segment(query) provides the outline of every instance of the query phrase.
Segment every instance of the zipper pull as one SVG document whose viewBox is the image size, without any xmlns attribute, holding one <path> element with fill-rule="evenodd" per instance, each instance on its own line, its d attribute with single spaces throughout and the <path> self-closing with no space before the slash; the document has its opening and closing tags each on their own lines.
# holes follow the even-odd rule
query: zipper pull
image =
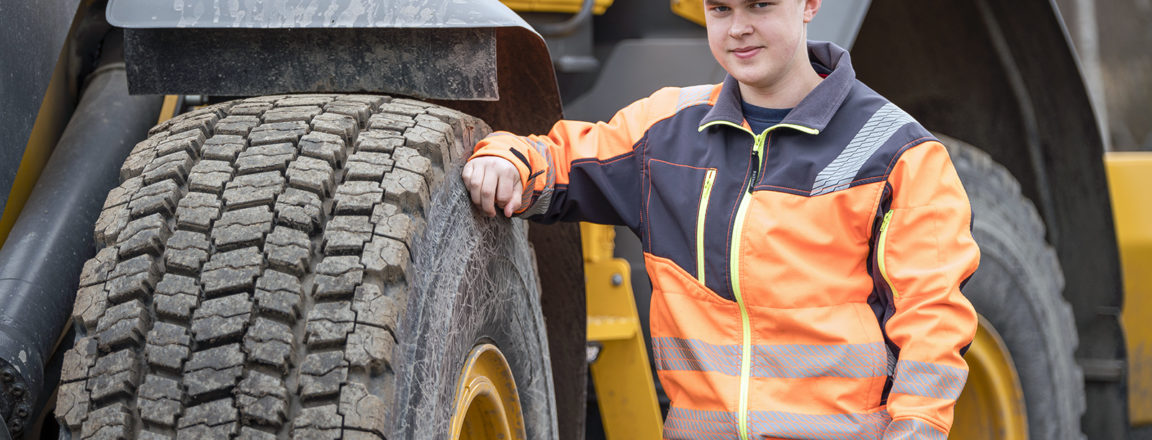
<svg viewBox="0 0 1152 440">
<path fill-rule="evenodd" d="M 751 179 L 747 188 L 748 193 L 752 193 L 754 187 L 757 181 L 759 170 L 760 172 L 760 159 L 758 151 L 753 150 L 752 155 L 752 160 L 753 164 L 751 175 Z"/>
</svg>

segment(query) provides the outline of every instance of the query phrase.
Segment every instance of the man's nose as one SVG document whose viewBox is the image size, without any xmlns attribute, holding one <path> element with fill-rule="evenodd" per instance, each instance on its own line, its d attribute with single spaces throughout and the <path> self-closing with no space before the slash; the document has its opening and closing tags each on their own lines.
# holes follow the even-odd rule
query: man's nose
<svg viewBox="0 0 1152 440">
<path fill-rule="evenodd" d="M 751 33 L 753 28 L 749 19 L 742 13 L 739 11 L 733 14 L 731 25 L 728 29 L 729 36 L 735 38 L 739 38 Z"/>
</svg>

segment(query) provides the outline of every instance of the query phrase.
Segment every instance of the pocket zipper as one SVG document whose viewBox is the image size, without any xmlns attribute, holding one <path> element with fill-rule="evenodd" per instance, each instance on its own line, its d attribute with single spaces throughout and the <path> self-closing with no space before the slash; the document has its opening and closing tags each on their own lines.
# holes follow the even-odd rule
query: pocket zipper
<svg viewBox="0 0 1152 440">
<path fill-rule="evenodd" d="M 887 272 L 885 262 L 885 252 L 887 235 L 893 211 L 889 210 L 884 216 L 880 229 L 877 246 L 877 262 L 878 268 L 882 276 L 892 293 L 894 299 L 898 299 L 899 295 Z"/>
<path fill-rule="evenodd" d="M 696 245 L 698 281 L 705 286 L 705 272 L 704 245 L 705 223 L 706 216 L 711 190 L 716 176 L 717 170 L 713 168 L 708 170 L 705 177 L 702 188 L 702 193 L 698 210 L 697 227 L 696 233 L 697 241 Z"/>
</svg>

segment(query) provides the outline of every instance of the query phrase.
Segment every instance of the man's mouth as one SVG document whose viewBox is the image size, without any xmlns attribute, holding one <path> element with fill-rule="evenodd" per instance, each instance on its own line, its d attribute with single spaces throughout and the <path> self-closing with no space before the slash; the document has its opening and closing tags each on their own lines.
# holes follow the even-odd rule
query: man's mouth
<svg viewBox="0 0 1152 440">
<path fill-rule="evenodd" d="M 749 58 L 755 55 L 760 51 L 761 47 L 759 46 L 749 46 L 745 47 L 737 48 L 729 50 L 737 57 L 740 58 Z"/>
</svg>

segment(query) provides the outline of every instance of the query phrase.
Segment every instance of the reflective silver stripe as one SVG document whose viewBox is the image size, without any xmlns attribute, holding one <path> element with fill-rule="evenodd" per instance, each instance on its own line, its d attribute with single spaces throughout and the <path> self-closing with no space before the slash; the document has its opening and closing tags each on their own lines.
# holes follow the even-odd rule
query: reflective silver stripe
<svg viewBox="0 0 1152 440">
<path fill-rule="evenodd" d="M 890 422 L 891 418 L 887 412 L 881 411 L 875 413 L 815 415 L 768 411 L 764 412 L 750 411 L 750 431 L 755 433 L 757 438 L 784 438 L 812 440 L 873 439 L 879 439 Z"/>
<path fill-rule="evenodd" d="M 852 181 L 868 158 L 894 135 L 897 130 L 907 124 L 914 122 L 913 118 L 893 104 L 888 103 L 874 113 L 838 156 L 822 170 L 815 179 L 811 195 L 826 194 L 842 188 Z"/>
<path fill-rule="evenodd" d="M 669 411 L 664 423 L 663 437 L 669 440 L 733 440 L 739 438 L 737 423 L 738 418 L 735 412 L 691 410 L 673 407 Z"/>
<path fill-rule="evenodd" d="M 715 87 L 714 85 L 699 85 L 697 86 L 685 87 L 680 89 L 678 101 L 675 110 L 677 112 L 692 105 L 707 104 Z"/>
<path fill-rule="evenodd" d="M 887 375 L 887 353 L 885 345 L 881 342 L 867 344 L 825 345 L 755 345 L 751 347 L 752 359 L 751 377 L 779 378 L 841 377 L 850 378 L 882 377 Z M 712 371 L 733 376 L 740 375 L 740 345 L 713 345 L 698 340 L 667 337 L 654 337 L 652 343 L 655 363 L 658 369 L 668 371 Z"/>
<path fill-rule="evenodd" d="M 900 419 L 892 422 L 888 427 L 883 437 L 883 440 L 946 440 L 948 435 L 937 430 L 929 424 L 919 420 L 911 419 Z"/>
<path fill-rule="evenodd" d="M 749 437 L 760 438 L 764 437 L 819 440 L 870 439 L 880 439 L 891 419 L 888 413 L 881 411 L 877 413 L 816 415 L 771 411 L 751 411 L 749 415 Z M 721 411 L 691 410 L 674 407 L 669 412 L 664 427 L 663 437 L 671 440 L 726 439 L 738 438 L 736 413 Z"/>
<path fill-rule="evenodd" d="M 958 398 L 965 384 L 968 372 L 962 369 L 938 364 L 905 360 L 900 360 L 897 364 L 892 390 L 890 392 L 942 399 L 954 400 Z"/>
<path fill-rule="evenodd" d="M 713 371 L 732 376 L 740 376 L 740 345 L 713 345 L 694 339 L 685 339 L 669 337 L 653 337 L 652 342 L 654 361 L 658 370 L 673 371 Z"/>
<path fill-rule="evenodd" d="M 525 137 L 520 137 L 526 142 L 531 145 L 544 157 L 545 161 L 548 165 L 548 169 L 543 177 L 546 179 L 546 185 L 534 204 L 526 210 L 518 215 L 525 218 L 545 213 L 550 206 L 555 187 L 556 172 L 555 167 L 551 159 L 551 152 L 547 145 L 542 142 L 530 139 Z M 523 188 L 522 203 L 531 200 L 531 196 L 534 191 L 535 184 L 535 180 L 542 176 L 538 176 L 529 181 L 527 187 Z"/>
</svg>

